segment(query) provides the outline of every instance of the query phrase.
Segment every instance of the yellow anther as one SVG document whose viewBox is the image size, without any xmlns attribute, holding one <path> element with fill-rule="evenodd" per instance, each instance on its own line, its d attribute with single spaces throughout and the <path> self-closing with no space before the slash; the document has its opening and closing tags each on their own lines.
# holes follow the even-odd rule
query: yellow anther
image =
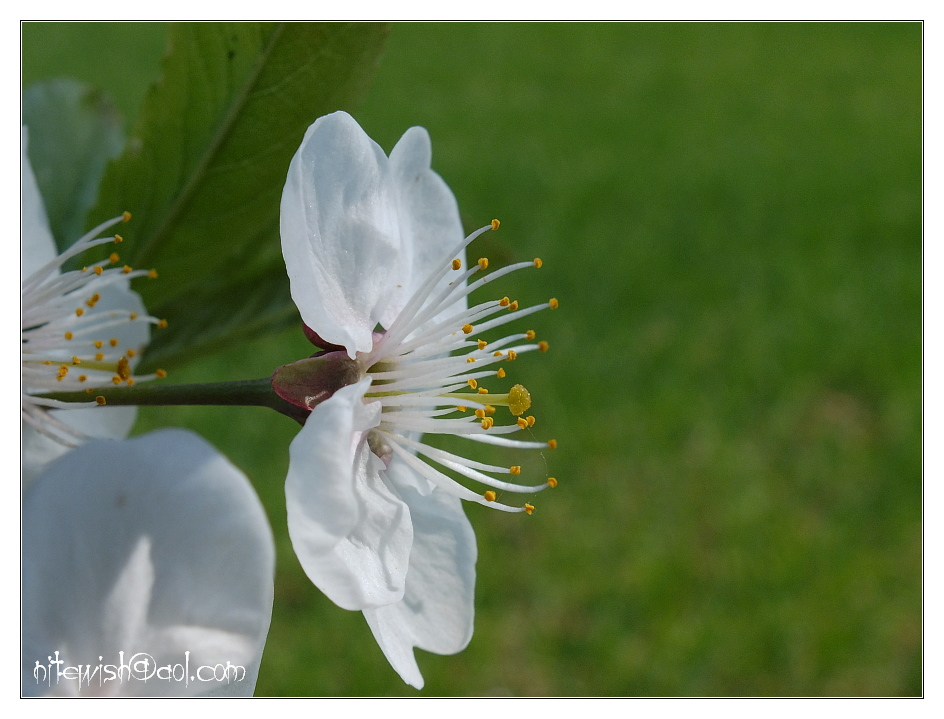
<svg viewBox="0 0 944 719">
<path fill-rule="evenodd" d="M 130 212 L 126 211 L 124 211 L 122 217 L 122 218 L 124 222 L 128 222 L 131 218 L 132 216 Z"/>
<path fill-rule="evenodd" d="M 81 361 L 77 356 L 73 355 L 72 359 L 72 363 L 73 365 L 77 365 L 81 364 Z"/>
<path fill-rule="evenodd" d="M 80 382 L 84 382 L 87 380 L 87 376 L 85 375 L 81 375 L 78 377 L 78 381 Z"/>
<path fill-rule="evenodd" d="M 532 514 L 535 508 L 534 506 L 529 503 L 528 503 L 524 505 L 524 510 L 528 515 Z"/>
<path fill-rule="evenodd" d="M 135 381 L 134 378 L 129 377 L 126 381 L 126 384 L 129 386 L 133 385 Z"/>
<path fill-rule="evenodd" d="M 116 253 L 111 253 L 109 257 L 109 262 L 112 264 L 116 264 L 119 260 L 120 259 L 118 254 Z"/>
<path fill-rule="evenodd" d="M 533 427 L 536 421 L 536 418 L 532 415 L 530 415 L 526 417 L 528 427 Z"/>
<path fill-rule="evenodd" d="M 96 348 L 101 349 L 103 345 L 103 342 L 97 340 L 93 342 L 93 343 Z"/>
<path fill-rule="evenodd" d="M 488 268 L 489 264 L 488 258 L 483 257 L 478 259 L 477 263 L 480 269 L 484 270 Z"/>
<path fill-rule="evenodd" d="M 545 341 L 541 341 L 538 343 L 538 347 L 539 351 L 543 353 L 548 351 L 549 347 L 549 343 Z"/>
<path fill-rule="evenodd" d="M 94 391 L 92 388 L 89 388 L 85 390 L 84 389 L 85 393 L 90 394 Z"/>
<path fill-rule="evenodd" d="M 452 260 L 452 265 L 451 265 L 453 270 L 458 270 L 461 268 L 462 264 L 461 259 L 456 259 Z"/>
<path fill-rule="evenodd" d="M 524 418 L 523 417 L 519 417 L 516 422 L 519 427 L 523 429 L 527 428 L 529 425 L 528 426 L 528 421 Z"/>
<path fill-rule="evenodd" d="M 61 365 L 59 369 L 59 374 L 63 376 L 67 374 L 69 369 L 67 365 Z"/>
<path fill-rule="evenodd" d="M 64 333 L 64 338 L 67 340 L 72 340 L 73 338 L 73 333 L 69 331 L 68 331 Z"/>
<path fill-rule="evenodd" d="M 104 405 L 106 404 L 106 400 L 104 396 L 95 396 L 95 401 L 96 401 L 98 405 Z"/>
<path fill-rule="evenodd" d="M 112 382 L 116 385 L 120 385 L 122 380 L 120 376 L 116 375 L 112 377 Z"/>
<path fill-rule="evenodd" d="M 466 359 L 467 363 L 473 363 L 477 360 L 474 359 L 476 358 L 470 357 Z"/>
<path fill-rule="evenodd" d="M 119 343 L 118 339 L 116 338 L 112 338 L 108 341 L 111 347 L 116 347 Z"/>
<path fill-rule="evenodd" d="M 92 309 L 95 305 L 100 299 L 100 294 L 95 293 L 86 301 L 86 305 Z"/>
<path fill-rule="evenodd" d="M 128 265 L 124 265 L 121 271 L 125 274 L 131 273 L 133 269 L 132 267 Z"/>
<path fill-rule="evenodd" d="M 534 330 L 528 330 L 525 334 L 525 338 L 528 340 L 533 340 L 536 338 L 536 334 Z"/>
<path fill-rule="evenodd" d="M 556 449 L 558 445 L 557 441 L 554 439 L 550 439 L 552 440 L 548 440 L 547 444 L 550 449 Z"/>
<path fill-rule="evenodd" d="M 102 353 L 97 353 L 95 356 L 96 361 L 100 361 L 104 360 L 104 354 Z"/>
<path fill-rule="evenodd" d="M 500 225 L 500 221 L 497 219 L 493 219 L 491 222 L 491 226 L 493 230 L 497 230 L 498 229 Z"/>
<path fill-rule="evenodd" d="M 490 417 L 486 417 L 481 420 L 481 425 L 483 429 L 487 430 L 491 428 L 494 424 L 494 420 Z"/>
<path fill-rule="evenodd" d="M 475 416 L 480 419 L 484 418 L 486 414 L 485 410 L 481 408 L 479 408 L 475 410 Z"/>
<path fill-rule="evenodd" d="M 468 408 L 465 406 L 461 406 L 457 405 L 456 408 L 458 411 L 462 412 L 466 412 Z"/>
<path fill-rule="evenodd" d="M 495 491 L 489 490 L 484 492 L 483 496 L 488 502 L 493 502 L 497 499 L 497 495 Z"/>
<path fill-rule="evenodd" d="M 114 242 L 117 244 L 123 242 L 123 237 L 117 234 L 114 237 Z"/>
<path fill-rule="evenodd" d="M 549 486 L 549 487 L 554 488 L 558 486 L 558 481 L 556 478 L 552 477 L 548 477 L 547 482 Z"/>
<path fill-rule="evenodd" d="M 162 329 L 167 328 L 168 324 L 166 319 L 162 319 L 156 325 L 158 329 Z"/>
<path fill-rule="evenodd" d="M 485 411 L 487 415 L 493 415 L 496 411 L 496 410 L 495 406 L 491 405 L 486 405 L 485 407 Z"/>
<path fill-rule="evenodd" d="M 155 373 L 157 377 L 162 379 L 167 377 L 167 373 L 165 370 L 161 369 L 157 369 Z"/>
<path fill-rule="evenodd" d="M 477 340 L 477 345 L 479 350 L 484 350 L 487 345 L 487 342 L 481 339 Z"/>
<path fill-rule="evenodd" d="M 466 324 L 462 326 L 462 330 L 465 334 L 469 334 L 473 331 L 474 327 L 470 324 Z"/>
<path fill-rule="evenodd" d="M 534 266 L 537 268 L 541 268 L 543 265 L 542 259 L 538 258 L 534 258 Z"/>
<path fill-rule="evenodd" d="M 148 278 L 150 279 L 154 279 L 158 277 L 158 273 L 155 269 L 151 269 L 148 273 Z"/>
<path fill-rule="evenodd" d="M 84 309 L 78 307 L 75 311 L 76 316 L 80 317 L 85 314 L 84 313 Z"/>
<path fill-rule="evenodd" d="M 508 393 L 508 403 L 509 409 L 513 415 L 518 416 L 524 413 L 531 405 L 531 396 L 527 389 L 519 384 L 515 384 Z"/>
<path fill-rule="evenodd" d="M 502 307 L 507 307 L 510 303 L 510 299 L 506 296 L 499 300 L 499 305 Z"/>
<path fill-rule="evenodd" d="M 131 375 L 131 370 L 129 362 L 126 357 L 120 357 L 117 363 L 117 370 L 119 377 L 123 380 L 127 380 Z"/>
<path fill-rule="evenodd" d="M 81 271 L 82 272 L 84 273 L 87 272 L 89 268 L 86 266 L 87 267 L 83 267 Z"/>
<path fill-rule="evenodd" d="M 509 467 L 510 474 L 514 475 L 516 476 L 521 474 L 521 467 L 517 465 L 516 465 Z"/>
<path fill-rule="evenodd" d="M 98 274 L 99 276 L 103 274 L 103 268 L 100 266 L 94 266 L 93 270 L 97 276 Z"/>
<path fill-rule="evenodd" d="M 514 361 L 517 357 L 517 353 L 513 350 L 508 350 L 507 357 L 507 361 Z"/>
<path fill-rule="evenodd" d="M 128 358 L 132 358 L 136 356 L 136 350 L 132 349 L 126 350 L 126 354 Z"/>
<path fill-rule="evenodd" d="M 508 307 L 509 311 L 515 311 L 518 309 L 519 305 L 517 300 L 513 301 L 513 303 L 512 301 Z"/>
<path fill-rule="evenodd" d="M 477 382 L 474 378 L 470 378 L 467 382 L 470 388 L 472 389 L 476 389 L 477 387 Z"/>
<path fill-rule="evenodd" d="M 500 351 L 495 351 L 493 354 L 494 357 L 501 357 L 503 353 Z"/>
<path fill-rule="evenodd" d="M 129 320 L 133 320 L 137 319 L 138 315 L 136 312 L 130 312 L 129 315 Z"/>
<path fill-rule="evenodd" d="M 479 387 L 477 390 L 478 394 L 487 394 L 489 390 L 483 387 Z"/>
<path fill-rule="evenodd" d="M 551 298 L 549 301 L 549 307 L 553 310 L 558 308 L 559 304 L 558 300 L 555 298 Z"/>
<path fill-rule="evenodd" d="M 503 378 L 506 376 L 506 372 L 503 368 L 499 368 L 497 372 L 497 377 L 499 378 Z"/>
</svg>

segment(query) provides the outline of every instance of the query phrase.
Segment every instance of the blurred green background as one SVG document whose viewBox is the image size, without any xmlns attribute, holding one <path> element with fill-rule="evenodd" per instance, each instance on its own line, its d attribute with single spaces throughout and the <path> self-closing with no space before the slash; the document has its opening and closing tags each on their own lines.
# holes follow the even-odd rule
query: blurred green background
<svg viewBox="0 0 944 719">
<path fill-rule="evenodd" d="M 552 351 L 519 359 L 514 376 L 533 392 L 541 436 L 560 440 L 546 461 L 561 486 L 532 500 L 539 508 L 531 518 L 466 506 L 479 541 L 476 631 L 468 650 L 451 658 L 419 652 L 428 695 L 916 695 L 922 693 L 921 540 L 921 27 L 912 24 L 395 24 L 372 88 L 355 117 L 388 152 L 407 126 L 424 125 L 433 137 L 434 167 L 453 188 L 470 230 L 498 216 L 503 226 L 471 249 L 498 264 L 542 256 L 544 270 L 513 275 L 501 291 L 530 304 L 556 295 L 561 310 L 536 316 L 532 324 Z M 361 616 L 335 607 L 306 579 L 287 539 L 283 486 L 294 423 L 261 409 L 142 409 L 136 432 L 176 424 L 199 430 L 250 476 L 269 512 L 278 547 L 275 607 L 257 694 L 416 695 L 388 666 Z M 68 75 L 107 89 L 130 121 L 158 71 L 167 31 L 161 24 L 23 25 L 23 84 Z M 274 334 L 188 365 L 168 367 L 175 381 L 256 378 L 310 351 L 300 332 Z"/>
</svg>

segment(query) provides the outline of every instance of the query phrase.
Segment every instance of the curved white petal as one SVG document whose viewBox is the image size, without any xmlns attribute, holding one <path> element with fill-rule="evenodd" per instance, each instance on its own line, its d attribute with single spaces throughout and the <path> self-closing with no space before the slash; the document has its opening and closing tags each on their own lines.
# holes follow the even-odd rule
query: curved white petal
<svg viewBox="0 0 944 719">
<path fill-rule="evenodd" d="M 273 596 L 274 545 L 264 510 L 246 477 L 205 441 L 192 433 L 172 428 L 129 440 L 88 442 L 48 467 L 23 497 L 23 632 L 22 687 L 25 694 L 252 694 L 271 616 Z M 48 673 L 48 661 L 57 651 L 65 666 L 119 664 L 140 651 L 151 656 L 152 667 L 189 663 L 190 674 L 196 676 L 199 666 L 229 663 L 246 668 L 240 681 L 109 680 L 101 670 L 79 689 L 78 682 Z M 47 667 L 46 682 L 36 680 L 44 676 L 35 663 Z"/>
<path fill-rule="evenodd" d="M 25 278 L 58 255 L 55 244 L 52 236 L 42 198 L 27 155 L 28 137 L 27 127 L 21 127 L 21 192 L 22 214 L 21 225 L 22 229 L 21 242 L 22 251 L 21 280 Z"/>
<path fill-rule="evenodd" d="M 396 602 L 402 597 L 413 537 L 409 508 L 386 485 L 379 474 L 384 465 L 369 449 L 365 431 L 379 423 L 380 408 L 378 403 L 363 404 L 363 396 L 370 384 L 370 379 L 338 390 L 331 398 L 316 407 L 290 446 L 290 463 L 286 486 L 288 528 L 296 554 L 310 579 L 334 602 L 345 609 L 362 609 Z"/>
<path fill-rule="evenodd" d="M 457 258 L 445 255 L 462 241 L 464 234 L 455 197 L 445 181 L 431 169 L 432 150 L 428 133 L 423 127 L 412 127 L 406 131 L 390 153 L 390 163 L 396 192 L 402 248 L 401 275 L 381 322 L 388 328 L 418 286 L 437 270 Z M 466 307 L 468 301 L 464 298 L 450 308 L 451 314 Z M 450 281 L 448 274 L 440 284 L 444 285 Z M 465 263 L 464 249 L 458 256 Z"/>
<path fill-rule="evenodd" d="M 441 654 L 452 654 L 465 649 L 473 633 L 475 568 L 477 550 L 474 533 L 461 507 L 461 500 L 439 489 L 424 497 L 410 488 L 401 488 L 401 495 L 409 504 L 414 530 L 414 538 L 404 598 L 395 604 L 364 611 L 364 615 L 378 643 L 388 660 L 404 681 L 420 690 L 424 683 L 413 653 L 414 647 Z"/>
<path fill-rule="evenodd" d="M 401 245 L 397 217 L 397 204 L 386 155 L 347 113 L 338 112 L 321 118 L 310 127 L 291 162 L 281 201 L 280 225 L 283 254 L 290 280 L 292 296 L 305 323 L 328 342 L 346 347 L 352 358 L 357 351 L 370 351 L 373 331 L 385 310 L 399 271 Z"/>
</svg>

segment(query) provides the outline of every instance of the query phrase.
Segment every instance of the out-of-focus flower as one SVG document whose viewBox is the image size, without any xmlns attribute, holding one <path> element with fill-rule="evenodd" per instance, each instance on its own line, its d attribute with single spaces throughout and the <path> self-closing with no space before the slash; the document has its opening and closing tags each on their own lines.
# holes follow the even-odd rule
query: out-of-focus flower
<svg viewBox="0 0 944 719">
<path fill-rule="evenodd" d="M 459 500 L 463 499 L 510 512 L 532 512 L 532 505 L 514 506 L 498 501 L 499 493 L 532 493 L 557 484 L 553 477 L 538 485 L 520 485 L 497 478 L 521 473 L 520 465 L 496 466 L 435 448 L 421 440 L 422 434 L 444 434 L 520 450 L 554 448 L 557 442 L 510 439 L 509 434 L 531 430 L 530 395 L 520 384 L 492 394 L 480 383 L 487 378 L 504 379 L 506 363 L 524 352 L 548 349 L 530 330 L 486 341 L 483 333 L 543 309 L 557 307 L 556 299 L 523 309 L 507 297 L 468 307 L 467 296 L 485 283 L 519 269 L 542 266 L 540 259 L 511 265 L 469 284 L 471 277 L 489 266 L 484 257 L 467 268 L 464 249 L 476 237 L 499 226 L 496 220 L 464 239 L 455 198 L 443 180 L 430 169 L 431 149 L 428 133 L 417 126 L 407 131 L 388 158 L 349 115 L 338 112 L 312 124 L 290 166 L 281 204 L 282 246 L 293 295 L 310 339 L 326 352 L 279 369 L 272 380 L 281 397 L 313 411 L 293 443 L 286 487 L 289 530 L 296 553 L 312 581 L 342 608 L 362 610 L 383 652 L 404 680 L 417 688 L 424 686 L 413 648 L 449 655 L 465 648 L 473 632 L 476 539 Z M 441 470 L 445 469 L 487 489 L 475 492 Z M 496 423 L 497 406 L 510 409 L 511 424 Z"/>
<path fill-rule="evenodd" d="M 252 695 L 271 616 L 273 597 L 274 546 L 266 516 L 256 494 L 243 474 L 199 436 L 182 430 L 164 430 L 123 441 L 91 440 L 49 464 L 25 493 L 23 509 L 23 628 L 22 691 L 28 695 Z"/>
<path fill-rule="evenodd" d="M 149 337 L 149 325 L 163 323 L 147 313 L 138 295 L 129 289 L 129 279 L 155 273 L 122 265 L 117 252 L 80 270 L 61 271 L 66 262 L 91 248 L 121 242 L 120 235 L 98 238 L 103 231 L 131 216 L 126 213 L 95 228 L 62 254 L 57 254 L 38 187 L 27 157 L 26 131 L 24 127 L 21 145 L 22 214 L 22 316 L 22 372 L 23 472 L 27 485 L 43 465 L 89 437 L 125 437 L 137 415 L 134 407 L 99 408 L 91 396 L 87 408 L 34 396 L 45 392 L 78 390 L 92 387 L 133 382 L 158 376 L 133 377 L 133 369 Z"/>
</svg>

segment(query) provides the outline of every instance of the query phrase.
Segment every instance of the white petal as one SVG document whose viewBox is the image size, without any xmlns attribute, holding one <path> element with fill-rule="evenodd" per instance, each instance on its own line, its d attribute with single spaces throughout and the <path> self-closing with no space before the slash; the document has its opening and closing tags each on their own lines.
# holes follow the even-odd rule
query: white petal
<svg viewBox="0 0 944 719">
<path fill-rule="evenodd" d="M 390 163 L 396 189 L 403 258 L 401 265 L 403 273 L 382 321 L 383 326 L 388 327 L 418 286 L 435 271 L 457 258 L 445 255 L 465 237 L 456 199 L 444 180 L 431 169 L 431 142 L 427 131 L 421 127 L 411 127 L 401 138 L 390 154 Z M 450 308 L 451 313 L 467 306 L 465 298 Z M 458 257 L 465 264 L 464 250 Z M 442 283 L 448 283 L 451 278 L 447 275 Z"/>
<path fill-rule="evenodd" d="M 23 127 L 21 131 L 21 163 L 22 227 L 21 243 L 22 249 L 21 279 L 25 279 L 33 272 L 54 258 L 58 253 L 52 236 L 42 198 L 27 155 L 27 128 Z"/>
<path fill-rule="evenodd" d="M 414 539 L 405 593 L 402 601 L 392 605 L 364 611 L 364 615 L 379 645 L 390 663 L 406 682 L 419 689 L 424 683 L 414 656 L 413 647 L 441 654 L 453 654 L 465 648 L 470 640 L 473 632 L 475 567 L 477 551 L 474 533 L 462 509 L 461 500 L 437 489 L 426 497 L 404 487 L 400 494 L 409 504 L 414 527 Z"/>
<path fill-rule="evenodd" d="M 327 341 L 347 348 L 352 358 L 356 351 L 369 351 L 372 346 L 372 331 L 380 320 L 399 272 L 400 239 L 397 218 L 397 202 L 391 181 L 387 157 L 348 114 L 339 112 L 318 119 L 308 130 L 290 165 L 281 201 L 280 224 L 283 254 L 290 280 L 292 296 L 305 323 Z"/>
<path fill-rule="evenodd" d="M 77 693 L 76 680 L 37 682 L 33 675 L 37 661 L 44 665 L 57 650 L 68 666 L 114 664 L 139 652 L 147 652 L 159 666 L 185 663 L 187 651 L 192 676 L 199 666 L 230 662 L 247 670 L 241 682 L 95 681 L 82 687 L 82 694 L 252 694 L 270 620 L 273 595 L 274 547 L 266 516 L 256 495 L 244 475 L 196 434 L 179 430 L 163 430 L 129 440 L 88 442 L 49 466 L 25 494 L 23 510 L 23 691 L 28 694 Z"/>
<path fill-rule="evenodd" d="M 379 475 L 384 464 L 370 451 L 366 438 L 368 429 L 377 425 L 380 413 L 379 403 L 363 404 L 363 396 L 371 380 L 339 389 L 331 398 L 316 407 L 290 446 L 290 463 L 286 486 L 288 528 L 296 554 L 310 579 L 333 601 L 343 608 L 355 610 L 397 602 L 402 596 L 413 537 L 409 508 L 386 485 Z"/>
</svg>

